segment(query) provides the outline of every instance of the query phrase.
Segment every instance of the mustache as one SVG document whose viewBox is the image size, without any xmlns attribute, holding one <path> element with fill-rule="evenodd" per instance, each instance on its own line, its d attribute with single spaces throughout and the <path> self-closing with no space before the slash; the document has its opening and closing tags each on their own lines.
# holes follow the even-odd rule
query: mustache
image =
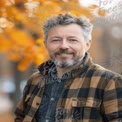
<svg viewBox="0 0 122 122">
<path fill-rule="evenodd" d="M 64 54 L 73 54 L 73 52 L 69 51 L 66 49 L 62 49 L 58 50 L 55 54 L 57 55 Z"/>
</svg>

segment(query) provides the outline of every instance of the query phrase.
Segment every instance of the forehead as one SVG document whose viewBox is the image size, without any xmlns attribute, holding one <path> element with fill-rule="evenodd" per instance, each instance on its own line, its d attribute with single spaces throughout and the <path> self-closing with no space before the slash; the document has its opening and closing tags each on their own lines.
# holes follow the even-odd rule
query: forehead
<svg viewBox="0 0 122 122">
<path fill-rule="evenodd" d="M 67 25 L 58 25 L 54 27 L 51 28 L 48 32 L 48 36 L 55 36 L 60 35 L 58 36 L 67 35 L 75 35 L 76 36 L 80 34 L 81 36 L 83 33 L 83 31 L 80 25 L 76 24 L 71 24 Z"/>
</svg>

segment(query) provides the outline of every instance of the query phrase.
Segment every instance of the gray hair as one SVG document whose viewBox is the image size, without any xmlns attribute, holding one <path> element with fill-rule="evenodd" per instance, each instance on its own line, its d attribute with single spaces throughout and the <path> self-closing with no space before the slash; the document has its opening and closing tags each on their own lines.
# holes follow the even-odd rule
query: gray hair
<svg viewBox="0 0 122 122">
<path fill-rule="evenodd" d="M 84 37 L 84 38 L 86 42 L 90 40 L 91 40 L 92 36 L 91 35 L 93 27 L 94 26 L 90 23 L 89 19 L 83 16 L 79 17 L 77 17 L 73 15 L 67 13 L 65 14 L 59 14 L 58 16 L 54 16 L 48 19 L 45 23 L 43 27 L 44 35 L 44 40 L 47 41 L 48 35 L 48 31 L 52 28 L 58 25 L 68 25 L 74 23 L 79 25 L 79 27 L 80 25 L 83 31 Z"/>
</svg>

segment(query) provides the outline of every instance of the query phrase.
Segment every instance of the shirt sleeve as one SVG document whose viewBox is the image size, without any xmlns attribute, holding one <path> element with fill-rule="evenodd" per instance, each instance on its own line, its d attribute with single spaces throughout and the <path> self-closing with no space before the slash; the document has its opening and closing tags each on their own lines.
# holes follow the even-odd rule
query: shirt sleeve
<svg viewBox="0 0 122 122">
<path fill-rule="evenodd" d="M 105 89 L 104 93 L 103 102 L 103 106 L 105 115 L 105 119 L 106 118 L 108 122 L 122 122 L 122 78 L 121 76 L 119 77 L 115 77 L 117 78 L 107 80 L 108 83 Z"/>
<path fill-rule="evenodd" d="M 31 77 L 27 82 L 23 92 L 23 96 L 19 102 L 16 108 L 15 113 L 15 117 L 14 122 L 23 122 L 23 120 L 25 116 L 25 112 L 24 111 L 26 106 L 25 105 L 25 99 L 29 91 L 31 82 L 31 80 L 32 82 Z"/>
</svg>

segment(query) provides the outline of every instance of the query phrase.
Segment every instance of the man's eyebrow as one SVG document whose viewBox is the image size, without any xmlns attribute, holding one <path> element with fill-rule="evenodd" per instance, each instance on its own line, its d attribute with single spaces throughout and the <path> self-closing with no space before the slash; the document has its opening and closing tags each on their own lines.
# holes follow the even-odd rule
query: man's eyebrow
<svg viewBox="0 0 122 122">
<path fill-rule="evenodd" d="M 61 37 L 57 36 L 53 36 L 48 39 L 61 39 Z M 73 38 L 78 39 L 78 37 L 74 36 L 69 36 L 66 38 Z"/>
<path fill-rule="evenodd" d="M 70 36 L 67 38 L 78 38 L 75 36 Z"/>
<path fill-rule="evenodd" d="M 57 36 L 53 36 L 51 37 L 50 38 L 50 39 L 57 38 L 62 38 Z"/>
<path fill-rule="evenodd" d="M 69 36 L 68 39 L 81 39 L 79 37 L 73 36 Z"/>
</svg>

